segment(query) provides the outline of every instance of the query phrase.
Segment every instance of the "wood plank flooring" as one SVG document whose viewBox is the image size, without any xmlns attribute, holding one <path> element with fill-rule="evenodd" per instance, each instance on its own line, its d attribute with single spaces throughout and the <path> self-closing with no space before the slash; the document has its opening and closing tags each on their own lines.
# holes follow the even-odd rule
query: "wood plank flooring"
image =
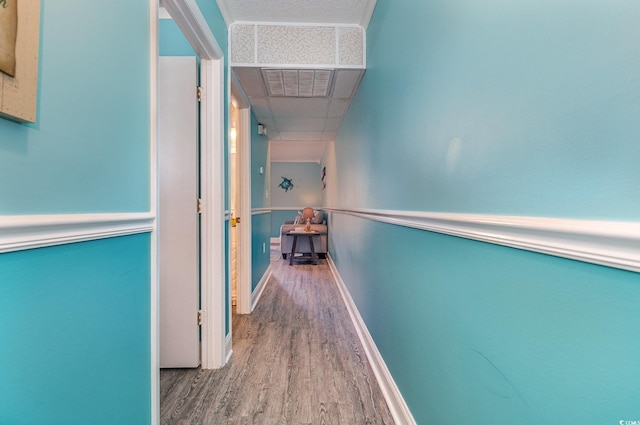
<svg viewBox="0 0 640 425">
<path fill-rule="evenodd" d="M 320 260 L 318 265 L 290 265 L 272 250 L 271 257 L 273 274 L 253 314 L 233 316 L 233 358 L 224 368 L 217 370 L 185 369 L 165 369 L 160 373 L 161 424 L 166 425 L 265 425 L 340 424 L 344 425 L 377 424 L 394 424 L 391 416 L 325 260 Z"/>
</svg>

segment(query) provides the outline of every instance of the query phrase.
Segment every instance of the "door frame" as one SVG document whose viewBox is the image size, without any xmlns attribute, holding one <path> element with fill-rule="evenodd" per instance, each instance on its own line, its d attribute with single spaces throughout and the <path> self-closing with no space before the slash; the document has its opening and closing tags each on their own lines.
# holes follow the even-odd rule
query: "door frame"
<svg viewBox="0 0 640 425">
<path fill-rule="evenodd" d="M 162 4 L 185 36 L 201 60 L 201 136 L 200 178 L 201 192 L 201 308 L 203 312 L 202 341 L 202 369 L 212 369 L 222 367 L 227 361 L 225 350 L 225 288 L 226 282 L 224 256 L 225 237 L 224 228 L 225 161 L 224 154 L 224 55 L 199 8 L 194 0 L 163 0 Z M 152 423 L 159 423 L 158 307 L 158 252 L 156 227 L 152 239 L 152 271 L 151 342 L 152 392 Z M 151 4 L 151 120 L 152 124 L 151 169 L 152 182 L 151 195 L 152 208 L 157 212 L 157 160 L 155 140 L 156 136 L 157 87 L 158 35 L 158 0 L 150 0 Z"/>
<path fill-rule="evenodd" d="M 238 224 L 237 245 L 237 298 L 236 311 L 240 314 L 250 314 L 252 303 L 252 242 L 251 238 L 252 232 L 251 187 L 251 125 L 250 104 L 248 99 L 233 72 L 230 68 L 229 73 L 231 81 L 229 100 L 233 96 L 237 102 L 239 121 L 236 125 L 238 137 L 236 142 L 238 155 L 236 160 L 238 168 L 237 172 L 240 177 L 237 189 L 240 193 L 239 207 L 236 216 L 240 217 L 242 221 Z M 231 256 L 231 247 L 229 247 L 229 259 Z"/>
<path fill-rule="evenodd" d="M 194 0 L 163 0 L 162 4 L 185 36 L 201 60 L 200 84 L 201 88 L 201 135 L 200 178 L 201 198 L 201 307 L 203 316 L 202 333 L 202 369 L 213 369 L 222 367 L 227 361 L 225 350 L 225 319 L 226 303 L 225 286 L 226 282 L 224 258 L 225 235 L 224 230 L 225 159 L 224 154 L 224 55 L 199 8 Z"/>
</svg>

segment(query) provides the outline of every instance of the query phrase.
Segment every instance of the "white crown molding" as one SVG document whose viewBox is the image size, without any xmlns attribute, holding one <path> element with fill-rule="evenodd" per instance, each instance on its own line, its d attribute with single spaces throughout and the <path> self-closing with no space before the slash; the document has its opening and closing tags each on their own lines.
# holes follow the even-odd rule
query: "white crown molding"
<svg viewBox="0 0 640 425">
<path fill-rule="evenodd" d="M 636 272 L 640 271 L 640 222 L 622 222 L 538 217 L 437 213 L 405 211 L 324 208 L 324 210 L 402 226 L 425 230 L 470 239 L 602 265 Z"/>
<path fill-rule="evenodd" d="M 288 207 L 284 206 L 286 207 L 271 207 L 270 210 L 273 211 L 282 211 L 297 210 L 301 210 L 305 208 L 307 206 L 298 206 Z M 315 207 L 311 207 L 315 210 L 323 210 L 323 208 L 314 206 Z"/>
<path fill-rule="evenodd" d="M 365 354 L 371 366 L 395 423 L 398 424 L 415 425 L 416 423 L 407 405 L 383 359 L 360 314 L 334 262 L 329 254 L 327 257 L 327 262 L 336 282 L 338 288 L 363 347 Z"/>
<path fill-rule="evenodd" d="M 320 23 L 298 22 L 267 21 L 234 21 L 232 25 L 237 26 L 275 26 L 298 27 L 311 27 L 334 28 L 358 28 L 365 29 L 360 24 L 356 23 L 334 23 L 326 22 Z"/>
<path fill-rule="evenodd" d="M 34 215 L 0 216 L 0 253 L 10 252 L 106 238 L 150 232 L 154 230 L 155 224 L 155 216 L 151 213 L 106 213 L 104 214 Z"/>
<path fill-rule="evenodd" d="M 271 208 L 255 208 L 253 209 L 252 210 L 252 215 L 257 215 L 268 214 L 272 212 Z"/>
<path fill-rule="evenodd" d="M 233 68 L 269 68 L 292 69 L 299 69 L 344 70 L 366 70 L 366 66 L 362 65 L 346 65 L 333 63 L 329 64 L 297 64 L 293 63 L 289 64 L 275 63 L 261 63 L 257 62 L 251 63 L 242 63 L 230 62 L 229 66 Z"/>
</svg>

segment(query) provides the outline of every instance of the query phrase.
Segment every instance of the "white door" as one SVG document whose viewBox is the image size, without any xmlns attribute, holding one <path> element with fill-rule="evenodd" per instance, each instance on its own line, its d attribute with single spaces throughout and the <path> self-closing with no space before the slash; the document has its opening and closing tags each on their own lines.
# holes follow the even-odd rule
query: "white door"
<svg viewBox="0 0 640 425">
<path fill-rule="evenodd" d="M 199 330 L 197 318 L 199 303 L 199 257 L 197 200 L 198 196 L 198 169 L 197 100 L 196 96 L 197 78 L 196 57 L 159 57 L 158 74 L 158 136 L 157 140 L 159 195 L 158 226 L 159 247 L 160 325 L 160 368 L 197 367 L 200 363 Z"/>
</svg>

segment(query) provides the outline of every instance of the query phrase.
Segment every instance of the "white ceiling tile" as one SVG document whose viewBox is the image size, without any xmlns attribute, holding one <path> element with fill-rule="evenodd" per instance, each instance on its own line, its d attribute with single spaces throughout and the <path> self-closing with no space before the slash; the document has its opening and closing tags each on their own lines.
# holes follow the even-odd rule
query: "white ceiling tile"
<svg viewBox="0 0 640 425">
<path fill-rule="evenodd" d="M 270 141 L 273 140 L 280 140 L 280 133 L 276 129 L 267 127 L 267 136 Z"/>
<path fill-rule="evenodd" d="M 275 118 L 275 122 L 278 129 L 282 131 L 321 131 L 325 129 L 325 118 L 299 118 L 283 117 Z"/>
<path fill-rule="evenodd" d="M 337 131 L 342 123 L 343 119 L 342 117 L 338 118 L 327 118 L 323 130 L 328 131 Z"/>
<path fill-rule="evenodd" d="M 280 136 L 282 140 L 298 140 L 313 141 L 322 140 L 322 131 L 281 131 Z"/>
<path fill-rule="evenodd" d="M 363 71 L 361 70 L 337 70 L 336 73 L 334 89 L 332 96 L 335 99 L 348 99 L 352 97 L 359 82 Z"/>
<path fill-rule="evenodd" d="M 258 98 L 250 97 L 249 99 L 254 115 L 263 117 L 266 116 L 271 116 L 271 111 L 269 106 L 269 102 L 267 98 Z"/>
<path fill-rule="evenodd" d="M 329 141 L 334 141 L 337 136 L 337 131 L 324 131 L 322 134 L 322 140 Z"/>
<path fill-rule="evenodd" d="M 266 89 L 258 68 L 244 67 L 234 67 L 233 69 L 245 93 L 249 97 L 265 97 L 267 94 Z"/>
<path fill-rule="evenodd" d="M 260 118 L 256 116 L 256 118 L 259 122 L 259 123 L 263 125 L 269 129 L 276 129 L 276 124 L 274 120 L 271 116 L 267 116 Z"/>
<path fill-rule="evenodd" d="M 273 162 L 320 162 L 326 146 L 326 141 L 315 141 L 311 142 L 307 141 L 269 141 L 270 160 Z"/>
<path fill-rule="evenodd" d="M 326 116 L 329 103 L 329 99 L 321 98 L 270 98 L 270 104 L 274 117 L 289 117 L 312 118 L 321 118 Z"/>
<path fill-rule="evenodd" d="M 349 99 L 343 100 L 345 99 L 335 99 L 331 101 L 328 113 L 328 117 L 337 118 L 343 118 L 348 108 L 350 101 Z"/>
<path fill-rule="evenodd" d="M 375 6 L 376 0 L 317 0 L 301 2 L 297 0 L 216 0 L 224 14 L 227 22 L 277 22 L 355 24 L 366 27 Z"/>
</svg>

